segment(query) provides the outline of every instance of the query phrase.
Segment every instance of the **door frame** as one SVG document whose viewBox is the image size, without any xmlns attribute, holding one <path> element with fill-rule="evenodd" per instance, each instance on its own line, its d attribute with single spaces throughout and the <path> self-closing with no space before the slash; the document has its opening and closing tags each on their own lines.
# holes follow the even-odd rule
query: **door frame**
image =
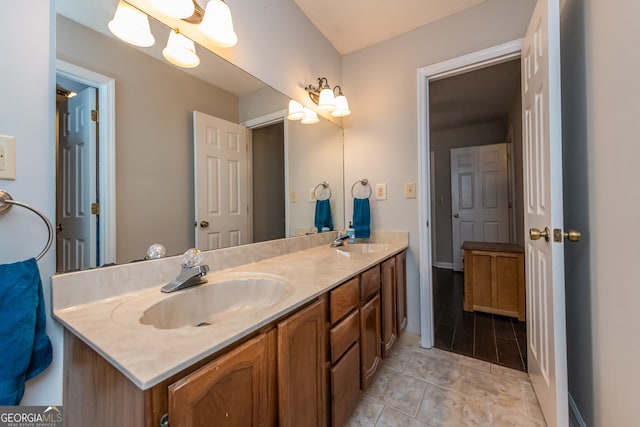
<svg viewBox="0 0 640 427">
<path fill-rule="evenodd" d="M 115 135 L 115 79 L 58 59 L 56 59 L 56 74 L 89 86 L 95 87 L 98 92 L 98 109 L 99 113 L 98 142 L 99 169 L 98 174 L 98 201 L 100 208 L 100 221 L 99 225 L 100 235 L 99 247 L 100 251 L 99 265 L 103 265 L 116 262 L 116 213 L 115 146 L 116 142 Z"/>
<path fill-rule="evenodd" d="M 419 265 L 421 347 L 432 348 L 434 341 L 434 323 L 432 269 L 432 243 L 431 190 L 430 161 L 429 86 L 430 81 L 450 77 L 504 62 L 520 57 L 523 39 L 517 39 L 512 41 L 423 67 L 417 70 L 418 104 L 417 108 L 418 116 L 418 176 L 419 182 L 424 184 L 419 186 Z"/>
</svg>

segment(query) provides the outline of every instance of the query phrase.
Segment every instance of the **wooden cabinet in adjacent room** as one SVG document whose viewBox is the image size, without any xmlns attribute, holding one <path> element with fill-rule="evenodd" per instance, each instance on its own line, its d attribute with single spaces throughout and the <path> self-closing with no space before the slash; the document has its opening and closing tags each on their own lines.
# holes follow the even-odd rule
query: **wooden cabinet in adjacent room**
<svg viewBox="0 0 640 427">
<path fill-rule="evenodd" d="M 275 330 L 256 337 L 169 386 L 168 391 L 169 419 L 171 427 L 187 427 L 201 425 L 210 425 L 266 427 L 275 425 L 275 364 L 274 360 Z"/>
<path fill-rule="evenodd" d="M 290 426 L 327 426 L 327 387 L 326 312 L 326 295 L 315 302 L 299 311 L 277 325 L 277 337 L 278 355 L 277 360 L 278 388 L 279 425 L 283 427 Z"/>
</svg>

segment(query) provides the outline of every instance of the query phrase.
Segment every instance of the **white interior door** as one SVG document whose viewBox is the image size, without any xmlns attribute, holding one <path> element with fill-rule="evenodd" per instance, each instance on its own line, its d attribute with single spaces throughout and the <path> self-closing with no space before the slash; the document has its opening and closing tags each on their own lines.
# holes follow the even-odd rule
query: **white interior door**
<svg viewBox="0 0 640 427">
<path fill-rule="evenodd" d="M 463 251 L 460 246 L 466 241 L 497 242 L 509 242 L 508 176 L 506 143 L 460 148 L 451 150 L 451 170 L 453 259 L 454 271 L 463 271 Z"/>
<path fill-rule="evenodd" d="M 532 230 L 526 238 L 527 325 L 528 353 L 528 370 L 548 426 L 568 426 L 568 394 L 567 385 L 564 274 L 562 170 L 560 80 L 559 0 L 538 0 L 522 47 L 522 83 L 524 164 L 525 230 Z M 541 237 L 537 230 L 543 232 Z"/>
<path fill-rule="evenodd" d="M 97 216 L 91 212 L 92 204 L 96 202 L 96 123 L 92 118 L 92 111 L 96 111 L 96 88 L 89 87 L 68 100 L 66 109 L 60 111 L 58 175 L 58 191 L 57 214 L 58 222 L 57 245 L 57 271 L 62 272 L 96 267 L 96 252 Z"/>
<path fill-rule="evenodd" d="M 195 246 L 202 250 L 215 249 L 248 243 L 248 199 L 247 130 L 244 126 L 198 112 L 194 112 L 194 125 L 195 205 L 196 221 Z"/>
</svg>

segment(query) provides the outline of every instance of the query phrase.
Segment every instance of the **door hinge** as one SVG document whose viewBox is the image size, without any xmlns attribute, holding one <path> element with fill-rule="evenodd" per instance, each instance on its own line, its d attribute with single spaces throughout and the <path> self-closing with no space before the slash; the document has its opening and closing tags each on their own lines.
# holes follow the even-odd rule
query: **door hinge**
<svg viewBox="0 0 640 427">
<path fill-rule="evenodd" d="M 98 122 L 98 111 L 96 110 L 91 110 L 91 120 L 94 122 Z"/>
<path fill-rule="evenodd" d="M 100 208 L 99 203 L 92 203 L 91 206 L 91 213 L 94 215 L 99 215 L 100 213 Z"/>
</svg>

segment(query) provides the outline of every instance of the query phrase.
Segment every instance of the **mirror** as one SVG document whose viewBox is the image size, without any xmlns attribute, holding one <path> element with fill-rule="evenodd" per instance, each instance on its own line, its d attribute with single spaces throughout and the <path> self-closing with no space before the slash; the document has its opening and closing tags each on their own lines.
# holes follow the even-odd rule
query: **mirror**
<svg viewBox="0 0 640 427">
<path fill-rule="evenodd" d="M 284 114 L 289 99 L 245 72 L 200 46 L 195 47 L 202 63 L 196 68 L 188 71 L 169 64 L 160 56 L 169 32 L 169 28 L 149 17 L 156 43 L 152 48 L 135 48 L 113 37 L 107 29 L 107 23 L 113 16 L 118 0 L 57 0 L 56 5 L 57 59 L 112 78 L 115 82 L 115 170 L 108 172 L 115 175 L 116 212 L 115 217 L 116 241 L 115 262 L 122 263 L 143 259 L 150 244 L 161 243 L 166 246 L 168 256 L 182 253 L 194 245 L 194 185 L 193 110 L 253 128 L 252 134 L 279 122 L 284 134 L 284 186 L 280 202 L 273 199 L 271 190 L 261 192 L 264 206 L 256 209 L 250 201 L 251 223 L 261 222 L 261 216 L 272 211 L 269 206 L 284 204 L 285 219 L 284 235 L 266 238 L 289 237 L 311 231 L 314 225 L 314 202 L 311 195 L 316 186 L 326 180 L 330 185 L 334 229 L 344 227 L 343 140 L 342 128 L 322 117 L 320 123 L 311 126 L 272 117 Z M 253 140 L 253 152 L 260 141 L 258 137 Z M 270 219 L 264 222 L 273 224 L 278 219 Z M 98 127 L 105 124 L 99 120 Z"/>
</svg>

